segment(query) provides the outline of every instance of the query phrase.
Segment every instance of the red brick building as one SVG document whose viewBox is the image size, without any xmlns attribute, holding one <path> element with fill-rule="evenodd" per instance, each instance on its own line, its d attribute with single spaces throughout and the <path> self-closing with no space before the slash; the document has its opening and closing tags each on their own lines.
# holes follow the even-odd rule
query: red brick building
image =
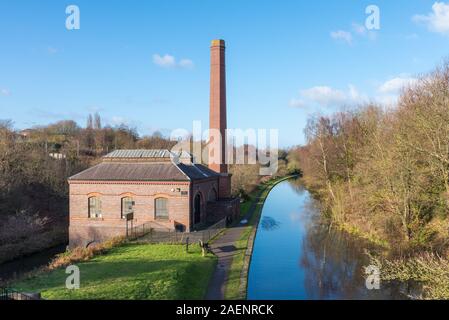
<svg viewBox="0 0 449 320">
<path fill-rule="evenodd" d="M 211 163 L 208 167 L 194 163 L 192 156 L 186 152 L 176 153 L 166 150 L 117 150 L 105 156 L 99 164 L 69 178 L 70 196 L 70 225 L 69 230 L 70 246 L 81 245 L 104 240 L 111 237 L 126 234 L 126 215 L 132 213 L 132 225 L 150 224 L 157 228 L 168 228 L 180 231 L 191 231 L 228 216 L 235 217 L 239 215 L 239 200 L 230 198 L 231 176 L 227 172 L 224 156 L 226 121 L 225 49 L 223 40 L 213 40 L 211 48 L 211 89 L 210 112 L 210 128 L 223 132 L 219 157 L 223 162 L 219 164 Z"/>
</svg>

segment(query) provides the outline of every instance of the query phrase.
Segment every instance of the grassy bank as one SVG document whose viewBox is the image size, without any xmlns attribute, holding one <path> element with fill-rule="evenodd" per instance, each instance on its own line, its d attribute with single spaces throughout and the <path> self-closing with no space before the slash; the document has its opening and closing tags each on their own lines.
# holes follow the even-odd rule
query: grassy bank
<svg viewBox="0 0 449 320">
<path fill-rule="evenodd" d="M 79 290 L 69 290 L 65 288 L 66 277 L 65 268 L 59 268 L 53 271 L 39 274 L 30 278 L 14 284 L 14 288 L 24 292 L 41 292 L 44 299 L 135 299 L 143 300 L 152 299 L 170 300 L 175 299 L 203 299 L 208 283 L 216 263 L 216 259 L 212 254 L 202 258 L 200 248 L 196 245 L 189 246 L 189 254 L 185 250 L 185 246 L 176 245 L 124 244 L 109 250 L 106 254 L 96 256 L 87 261 L 76 263 L 80 270 L 81 283 Z"/>
<path fill-rule="evenodd" d="M 234 243 L 235 246 L 238 252 L 234 257 L 229 271 L 228 280 L 225 286 L 225 299 L 228 300 L 245 299 L 246 295 L 247 277 L 251 253 L 255 234 L 264 203 L 269 193 L 274 186 L 280 182 L 288 179 L 292 177 L 282 177 L 284 178 L 273 179 L 261 184 L 255 191 L 250 194 L 249 200 L 248 200 L 241 204 L 241 216 L 242 218 L 246 216 L 253 205 L 255 205 L 253 214 L 251 216 L 248 225 L 243 232 L 239 240 Z"/>
</svg>

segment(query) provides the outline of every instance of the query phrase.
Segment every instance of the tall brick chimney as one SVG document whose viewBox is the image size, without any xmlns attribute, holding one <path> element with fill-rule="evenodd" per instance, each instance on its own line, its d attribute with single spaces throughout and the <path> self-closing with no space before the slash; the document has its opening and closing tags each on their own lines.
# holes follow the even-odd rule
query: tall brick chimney
<svg viewBox="0 0 449 320">
<path fill-rule="evenodd" d="M 228 173 L 228 166 L 226 163 L 226 130 L 227 126 L 226 109 L 226 83 L 225 60 L 225 40 L 212 40 L 211 47 L 211 65 L 210 88 L 210 121 L 209 125 L 210 129 L 218 130 L 221 134 L 220 164 L 209 162 L 209 168 L 221 174 L 219 190 L 219 194 L 220 198 L 226 198 L 230 196 L 230 176 Z M 210 141 L 214 139 L 210 136 Z"/>
<path fill-rule="evenodd" d="M 222 137 L 221 144 L 220 164 L 209 162 L 209 168 L 219 173 L 227 173 L 227 166 L 225 162 L 226 132 L 227 125 L 226 114 L 226 85 L 225 62 L 225 44 L 224 40 L 213 40 L 211 46 L 211 65 L 210 88 L 210 124 L 209 122 L 210 129 L 215 129 L 220 132 Z M 213 140 L 212 136 L 209 137 Z M 215 150 L 216 153 L 219 150 Z"/>
</svg>

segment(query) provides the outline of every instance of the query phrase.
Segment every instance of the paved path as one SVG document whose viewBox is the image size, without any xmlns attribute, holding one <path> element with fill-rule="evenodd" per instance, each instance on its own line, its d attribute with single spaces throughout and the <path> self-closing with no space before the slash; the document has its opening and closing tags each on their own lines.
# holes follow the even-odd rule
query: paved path
<svg viewBox="0 0 449 320">
<path fill-rule="evenodd" d="M 239 240 L 245 228 L 248 224 L 245 225 L 241 225 L 227 229 L 224 234 L 213 242 L 210 247 L 212 252 L 218 257 L 217 265 L 209 284 L 206 296 L 206 300 L 224 300 L 225 286 L 229 271 L 233 258 L 238 252 L 237 248 L 235 246 L 235 242 Z M 249 222 L 255 210 L 263 191 L 261 191 L 257 196 L 255 200 L 251 205 L 247 213 L 241 220 L 245 219 Z"/>
</svg>

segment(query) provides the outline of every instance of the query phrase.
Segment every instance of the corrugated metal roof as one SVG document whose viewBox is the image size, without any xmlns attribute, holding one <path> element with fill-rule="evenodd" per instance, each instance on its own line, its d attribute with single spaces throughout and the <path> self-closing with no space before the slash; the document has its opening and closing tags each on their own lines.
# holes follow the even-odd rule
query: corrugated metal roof
<svg viewBox="0 0 449 320">
<path fill-rule="evenodd" d="M 152 157 L 152 158 L 156 157 L 156 153 L 155 150 L 116 150 L 112 152 L 103 157 L 106 158 L 140 158 L 144 157 L 147 158 Z"/>
<path fill-rule="evenodd" d="M 169 158 L 172 156 L 187 158 L 192 157 L 189 153 L 185 151 L 178 151 L 174 152 L 164 149 L 142 150 L 138 149 L 136 150 L 116 150 L 104 156 L 104 158 L 110 159 L 113 158 L 121 158 L 119 159 L 127 158 L 131 159 L 140 158 Z"/>
<path fill-rule="evenodd" d="M 115 159 L 117 160 L 105 161 L 97 165 L 75 175 L 68 180 L 77 181 L 179 181 L 200 180 L 218 176 L 217 173 L 202 165 L 182 162 L 178 163 L 170 160 L 160 161 L 141 161 L 142 158 L 166 158 L 170 159 L 170 153 L 180 157 L 190 157 L 190 154 L 186 152 L 179 152 L 173 153 L 167 150 L 117 150 L 105 156 L 108 160 Z M 131 160 L 136 159 L 136 161 Z"/>
</svg>

